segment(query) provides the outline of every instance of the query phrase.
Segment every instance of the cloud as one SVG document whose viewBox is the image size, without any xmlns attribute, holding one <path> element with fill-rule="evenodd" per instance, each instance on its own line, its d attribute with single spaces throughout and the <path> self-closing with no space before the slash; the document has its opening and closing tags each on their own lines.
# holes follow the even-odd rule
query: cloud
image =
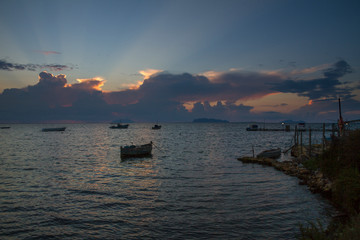
<svg viewBox="0 0 360 240">
<path fill-rule="evenodd" d="M 336 79 L 342 77 L 347 74 L 352 73 L 353 71 L 351 67 L 346 61 L 342 60 L 341 60 L 334 64 L 334 66 L 324 71 L 324 76 L 331 79 Z"/>
<path fill-rule="evenodd" d="M 143 70 L 140 70 L 139 72 L 143 77 L 144 75 L 144 79 L 147 79 L 154 75 L 158 73 L 163 72 L 163 70 L 153 69 L 147 69 Z"/>
<path fill-rule="evenodd" d="M 353 71 L 346 62 L 339 62 L 324 70 L 324 77 L 315 79 L 294 81 L 278 74 L 249 72 L 234 69 L 226 72 L 209 72 L 205 74 L 198 75 L 186 73 L 180 74 L 173 74 L 166 72 L 157 72 L 146 77 L 138 87 L 121 91 L 101 91 L 105 80 L 101 78 L 78 79 L 76 83 L 68 83 L 65 74 L 54 75 L 45 71 L 41 72 L 37 83 L 20 89 L 5 89 L 0 96 L 0 122 L 11 121 L 30 121 L 34 122 L 60 120 L 66 121 L 70 120 L 79 121 L 104 121 L 108 122 L 120 118 L 138 121 L 191 121 L 195 118 L 207 117 L 224 119 L 232 121 L 261 121 L 265 119 L 269 121 L 281 121 L 285 119 L 303 120 L 326 119 L 336 117 L 336 101 L 325 101 L 325 99 L 333 99 L 339 94 L 344 95 L 344 112 L 356 116 L 360 103 L 353 99 L 351 92 L 359 86 L 352 83 L 345 86 L 337 79 Z M 283 99 L 279 104 L 272 103 L 273 111 L 263 112 L 253 111 L 254 107 L 240 104 L 249 99 L 259 99 L 274 93 L 290 93 L 308 97 L 312 104 L 304 106 L 290 113 L 280 113 L 275 110 L 286 105 Z"/>
<path fill-rule="evenodd" d="M 236 71 L 232 71 L 219 74 L 210 79 L 201 75 L 192 75 L 187 73 L 181 74 L 160 73 L 145 80 L 141 86 L 136 90 L 144 98 L 152 98 L 174 100 L 181 102 L 196 101 L 216 101 L 220 100 L 231 101 L 236 101 L 240 99 L 255 99 L 264 96 L 273 92 L 267 84 L 270 83 L 277 83 L 282 81 L 278 76 L 256 73 L 252 73 Z"/>
<path fill-rule="evenodd" d="M 297 69 L 290 72 L 290 73 L 292 76 L 297 75 L 310 74 L 316 72 L 321 71 L 327 68 L 329 68 L 329 64 L 321 64 L 323 65 L 311 67 L 303 69 L 297 70 Z"/>
<path fill-rule="evenodd" d="M 287 106 L 289 105 L 286 103 L 281 103 L 281 104 L 267 105 L 263 105 L 261 106 L 267 107 L 271 107 L 275 108 Z"/>
<path fill-rule="evenodd" d="M 36 50 L 38 51 L 34 51 L 45 55 L 56 54 L 62 54 L 60 52 L 54 51 L 48 51 Z"/>
<path fill-rule="evenodd" d="M 0 121 L 40 122 L 44 121 L 63 120 L 88 121 L 102 121 L 111 119 L 111 110 L 103 97 L 103 93 L 97 89 L 105 82 L 100 79 L 83 79 L 77 83 L 71 84 L 67 83 L 66 75 L 61 74 L 55 75 L 44 71 L 39 74 L 38 83 L 21 89 L 5 89 L 0 96 L 0 113 L 1 111 Z"/>
<path fill-rule="evenodd" d="M 53 71 L 58 71 L 72 69 L 74 68 L 72 66 L 57 64 L 42 64 L 44 65 L 36 64 L 28 64 L 10 63 L 3 59 L 4 60 L 0 60 L 0 70 L 11 71 L 21 70 L 36 71 L 40 69 L 45 69 L 43 68 L 49 69 Z"/>
<path fill-rule="evenodd" d="M 72 87 L 73 89 L 90 90 L 95 90 L 99 91 L 103 90 L 100 88 L 105 84 L 105 80 L 99 77 L 95 77 L 97 78 L 85 79 L 77 79 L 78 83 L 68 85 L 68 87 Z"/>
<path fill-rule="evenodd" d="M 350 93 L 355 89 L 345 86 L 339 79 L 347 74 L 352 73 L 352 68 L 346 61 L 342 60 L 336 63 L 331 67 L 327 69 L 323 72 L 324 77 L 315 79 L 307 80 L 286 80 L 282 82 L 276 83 L 271 83 L 273 86 L 272 90 L 281 92 L 286 93 L 296 93 L 300 96 L 305 96 L 312 100 L 317 101 L 325 99 L 336 99 L 340 96 L 343 98 L 350 98 L 354 96 Z"/>
</svg>

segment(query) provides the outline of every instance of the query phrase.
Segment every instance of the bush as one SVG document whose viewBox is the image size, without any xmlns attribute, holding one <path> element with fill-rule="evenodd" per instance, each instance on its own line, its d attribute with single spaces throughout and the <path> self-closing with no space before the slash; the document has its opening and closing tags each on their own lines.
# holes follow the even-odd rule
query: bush
<svg viewBox="0 0 360 240">
<path fill-rule="evenodd" d="M 360 130 L 350 131 L 344 138 L 334 139 L 329 149 L 318 159 L 311 159 L 305 162 L 304 166 L 312 170 L 319 168 L 325 175 L 333 181 L 332 194 L 332 200 L 335 203 L 349 214 L 350 220 L 345 224 L 334 221 L 329 225 L 327 230 L 324 230 L 320 223 L 317 224 L 311 223 L 309 227 L 300 227 L 301 233 L 302 235 L 300 239 L 332 239 L 345 240 L 360 239 L 360 161 L 360 152 L 359 148 L 360 144 Z"/>
<path fill-rule="evenodd" d="M 354 131 L 348 132 L 347 136 L 339 139 L 334 139 L 329 149 L 325 152 L 320 161 L 320 167 L 323 173 L 328 177 L 333 180 L 337 178 L 340 173 L 341 169 L 347 169 L 351 168 L 356 169 L 360 172 L 360 153 L 359 149 L 360 143 L 360 130 L 356 130 Z"/>
<path fill-rule="evenodd" d="M 303 166 L 309 170 L 314 171 L 318 170 L 320 166 L 320 160 L 317 158 L 312 158 L 308 159 L 303 162 Z"/>
<path fill-rule="evenodd" d="M 360 215 L 359 215 L 352 217 L 352 218 L 349 223 L 345 226 L 344 226 L 342 231 L 339 235 L 339 240 L 356 240 L 360 239 Z"/>
<path fill-rule="evenodd" d="M 343 208 L 347 213 L 352 214 L 359 212 L 360 196 L 360 175 L 358 170 L 353 168 L 348 168 L 340 171 L 338 176 L 334 183 L 334 186 L 332 190 L 333 198 L 334 202 Z"/>
</svg>

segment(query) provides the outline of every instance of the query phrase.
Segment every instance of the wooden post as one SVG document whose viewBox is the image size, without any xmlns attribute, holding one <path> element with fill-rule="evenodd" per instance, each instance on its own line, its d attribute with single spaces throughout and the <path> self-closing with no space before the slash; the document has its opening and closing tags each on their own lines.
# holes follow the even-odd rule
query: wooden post
<svg viewBox="0 0 360 240">
<path fill-rule="evenodd" d="M 311 149 L 312 151 L 311 147 L 312 149 L 311 143 L 312 145 L 311 140 L 311 127 L 309 127 L 309 160 L 311 157 Z"/>
<path fill-rule="evenodd" d="M 303 151 L 303 144 L 302 131 L 300 131 L 300 155 L 301 157 L 303 153 L 302 149 Z"/>
<path fill-rule="evenodd" d="M 322 153 L 324 153 L 325 149 L 325 123 L 323 123 L 323 131 L 322 146 Z"/>
<path fill-rule="evenodd" d="M 253 145 L 252 148 L 253 158 L 255 158 L 254 149 Z"/>
</svg>

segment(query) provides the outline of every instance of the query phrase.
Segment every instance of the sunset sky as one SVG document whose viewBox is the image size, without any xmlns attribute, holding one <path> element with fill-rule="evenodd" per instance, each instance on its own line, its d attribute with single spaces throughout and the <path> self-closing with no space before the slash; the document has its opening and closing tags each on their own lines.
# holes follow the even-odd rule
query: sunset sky
<svg viewBox="0 0 360 240">
<path fill-rule="evenodd" d="M 87 0 L 45 0 L 2 0 L 0 10 L 0 123 L 15 122 L 105 122 L 120 119 L 129 119 L 140 122 L 155 121 L 189 121 L 201 117 L 225 119 L 231 121 L 264 121 L 274 122 L 286 120 L 317 122 L 334 122 L 338 119 L 337 98 L 342 98 L 344 120 L 360 119 L 360 2 L 356 0 L 146 0 L 91 1 Z"/>
</svg>

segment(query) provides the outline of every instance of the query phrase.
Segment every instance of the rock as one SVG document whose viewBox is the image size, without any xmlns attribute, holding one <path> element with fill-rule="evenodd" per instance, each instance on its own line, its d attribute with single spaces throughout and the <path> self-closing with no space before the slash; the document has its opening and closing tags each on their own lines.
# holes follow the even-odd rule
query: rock
<svg viewBox="0 0 360 240">
<path fill-rule="evenodd" d="M 237 159 L 245 163 L 252 163 L 264 165 L 271 166 L 280 171 L 284 172 L 285 174 L 298 177 L 300 180 L 298 185 L 307 185 L 310 191 L 314 193 L 324 193 L 328 194 L 331 193 L 332 185 L 331 181 L 325 177 L 322 172 L 318 171 L 314 173 L 298 164 L 297 162 L 293 161 L 289 161 L 279 162 L 273 159 L 267 158 L 242 157 Z"/>
</svg>

